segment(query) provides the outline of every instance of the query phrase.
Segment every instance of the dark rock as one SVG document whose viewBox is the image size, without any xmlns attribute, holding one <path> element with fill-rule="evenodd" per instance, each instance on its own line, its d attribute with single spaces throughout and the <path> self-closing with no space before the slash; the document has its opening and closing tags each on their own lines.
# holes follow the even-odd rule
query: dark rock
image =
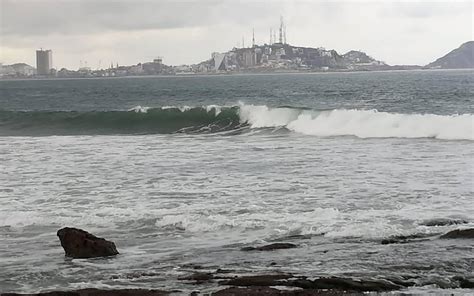
<svg viewBox="0 0 474 296">
<path fill-rule="evenodd" d="M 137 289 L 108 290 L 104 290 L 91 288 L 92 289 L 84 289 L 72 291 L 56 291 L 43 293 L 31 294 L 4 293 L 0 295 L 5 296 L 15 296 L 19 295 L 26 296 L 162 296 L 171 294 L 169 292 L 157 290 Z"/>
<path fill-rule="evenodd" d="M 364 295 L 363 293 L 350 291 L 320 290 L 279 290 L 274 288 L 266 287 L 231 287 L 223 290 L 217 291 L 211 295 L 224 296 L 256 296 L 254 295 L 270 296 L 276 295 L 283 296 L 338 296 L 342 295 L 351 296 L 359 296 Z"/>
<path fill-rule="evenodd" d="M 77 258 L 87 258 L 111 256 L 119 254 L 114 243 L 103 238 L 99 238 L 81 229 L 65 227 L 59 230 L 57 234 L 60 240 L 61 244 L 65 251 L 65 255 L 68 257 Z"/>
<path fill-rule="evenodd" d="M 357 292 L 378 291 L 376 292 L 398 290 L 404 287 L 403 285 L 399 285 L 387 280 L 355 280 L 347 278 L 329 277 L 331 278 L 319 278 L 314 280 L 310 280 L 303 277 L 296 277 L 290 274 L 276 274 L 274 275 L 267 275 L 245 276 L 239 277 L 225 281 L 219 283 L 223 285 L 238 286 L 245 286 L 249 287 L 254 286 L 263 286 L 267 287 L 272 286 L 280 286 L 295 287 L 307 290 L 318 290 L 325 289 L 341 291 L 353 291 Z"/>
<path fill-rule="evenodd" d="M 222 274 L 231 273 L 235 271 L 230 269 L 225 269 L 219 268 L 214 272 L 217 273 L 224 273 Z"/>
<path fill-rule="evenodd" d="M 198 264 L 190 263 L 187 264 L 185 264 L 180 267 L 185 268 L 199 269 L 203 269 L 203 266 Z"/>
<path fill-rule="evenodd" d="M 433 235 L 429 234 L 413 234 L 411 235 L 404 235 L 392 236 L 382 240 L 380 243 L 384 245 L 389 244 L 393 244 L 397 243 L 400 244 L 414 242 L 423 241 L 421 240 L 428 239 L 426 238 Z"/>
<path fill-rule="evenodd" d="M 451 231 L 441 236 L 440 238 L 445 239 L 473 239 L 474 237 L 474 228 L 469 228 L 471 229 L 459 229 Z"/>
<path fill-rule="evenodd" d="M 177 278 L 179 279 L 177 280 L 195 281 L 201 283 L 203 282 L 212 280 L 214 278 L 212 274 L 210 273 L 196 272 L 192 274 L 187 276 Z"/>
<path fill-rule="evenodd" d="M 474 289 L 474 279 L 468 279 L 460 276 L 456 276 L 452 278 L 454 280 L 458 282 L 459 282 L 459 286 L 460 288 L 469 289 Z"/>
<path fill-rule="evenodd" d="M 469 221 L 458 219 L 451 219 L 441 218 L 439 219 L 433 219 L 421 222 L 420 225 L 432 227 L 437 226 L 445 226 L 463 224 L 467 224 L 468 222 Z"/>
<path fill-rule="evenodd" d="M 258 247 L 245 247 L 240 250 L 244 251 L 270 251 L 280 249 L 284 249 L 297 248 L 297 245 L 290 243 L 273 243 L 271 244 Z"/>
<path fill-rule="evenodd" d="M 284 285 L 284 283 L 280 280 L 284 280 L 293 277 L 292 275 L 288 274 L 276 274 L 272 275 L 263 275 L 245 276 L 239 277 L 219 283 L 225 285 L 240 286 L 267 286 Z"/>
<path fill-rule="evenodd" d="M 277 295 L 282 295 L 280 290 L 268 287 L 259 287 L 243 288 L 232 287 L 222 290 L 218 291 L 212 294 L 212 295 L 221 296 L 249 296 L 260 295 L 264 296 Z"/>
<path fill-rule="evenodd" d="M 313 281 L 307 279 L 301 278 L 297 278 L 299 279 L 292 280 L 287 282 L 286 284 L 289 286 L 296 287 L 304 289 L 314 289 L 315 286 Z"/>
<path fill-rule="evenodd" d="M 320 278 L 313 281 L 313 289 L 334 289 L 339 290 L 362 291 L 388 291 L 397 290 L 403 287 L 388 281 L 356 280 L 345 278 L 340 278 L 332 277 L 330 278 Z"/>
</svg>

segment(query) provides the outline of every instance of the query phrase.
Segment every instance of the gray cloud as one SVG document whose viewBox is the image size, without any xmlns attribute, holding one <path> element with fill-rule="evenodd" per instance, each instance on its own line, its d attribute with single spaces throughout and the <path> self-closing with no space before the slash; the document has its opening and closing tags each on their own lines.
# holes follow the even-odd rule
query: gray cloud
<svg viewBox="0 0 474 296">
<path fill-rule="evenodd" d="M 71 34 L 102 33 L 106 31 L 125 31 L 181 28 L 216 25 L 223 23 L 234 24 L 244 24 L 256 19 L 261 15 L 262 10 L 268 11 L 274 9 L 276 5 L 269 5 L 262 2 L 250 3 L 242 3 L 236 6 L 238 2 L 230 1 L 207 0 L 201 1 L 145 1 L 141 0 L 135 1 L 57 1 L 52 0 L 38 1 L 29 0 L 25 1 L 2 0 L 2 25 L 1 32 L 3 36 L 10 35 L 26 36 L 41 34 Z"/>
<path fill-rule="evenodd" d="M 252 28 L 255 28 L 257 43 L 269 42 L 269 27 L 278 28 L 279 15 L 284 15 L 288 28 L 288 39 L 290 43 L 303 46 L 322 46 L 344 52 L 351 49 L 362 50 L 377 58 L 392 64 L 425 64 L 472 38 L 473 7 L 471 2 L 436 2 L 428 1 L 404 2 L 398 1 L 360 2 L 356 0 L 336 1 L 272 0 L 173 0 L 117 0 L 113 1 L 71 0 L 0 0 L 1 7 L 0 50 L 0 62 L 8 63 L 22 61 L 34 64 L 34 50 L 39 47 L 53 48 L 55 66 L 76 68 L 81 60 L 96 64 L 101 60 L 130 64 L 148 60 L 158 55 L 165 55 L 165 62 L 172 64 L 192 63 L 207 59 L 212 51 L 225 51 L 240 45 L 243 35 L 250 43 Z"/>
</svg>

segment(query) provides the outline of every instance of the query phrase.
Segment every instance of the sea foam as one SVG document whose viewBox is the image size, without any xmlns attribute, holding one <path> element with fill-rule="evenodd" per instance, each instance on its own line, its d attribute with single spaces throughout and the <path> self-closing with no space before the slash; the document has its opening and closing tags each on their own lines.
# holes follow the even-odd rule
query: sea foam
<svg viewBox="0 0 474 296">
<path fill-rule="evenodd" d="M 253 128 L 275 127 L 280 126 L 286 127 L 288 130 L 307 135 L 322 136 L 355 136 L 361 138 L 431 138 L 451 140 L 474 140 L 474 115 L 470 114 L 443 115 L 427 114 L 406 114 L 382 112 L 375 110 L 338 109 L 327 111 L 320 111 L 290 108 L 270 108 L 266 106 L 258 106 L 241 104 L 239 114 L 241 121 L 246 122 Z"/>
</svg>

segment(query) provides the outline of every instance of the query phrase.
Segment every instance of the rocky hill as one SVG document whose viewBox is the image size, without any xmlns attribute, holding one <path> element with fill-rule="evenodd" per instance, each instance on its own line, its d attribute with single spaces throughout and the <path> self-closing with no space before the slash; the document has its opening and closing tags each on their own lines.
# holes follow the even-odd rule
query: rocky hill
<svg viewBox="0 0 474 296">
<path fill-rule="evenodd" d="M 249 48 L 235 48 L 228 52 L 224 53 L 213 53 L 212 58 L 197 65 L 193 65 L 194 72 L 248 72 L 299 71 L 345 71 L 357 70 L 355 71 L 382 70 L 388 69 L 391 67 L 381 61 L 376 60 L 365 53 L 360 51 L 350 51 L 342 56 L 334 50 L 328 50 L 321 47 L 317 48 L 303 47 L 279 43 L 258 45 Z"/>
<path fill-rule="evenodd" d="M 345 62 L 347 68 L 353 70 L 369 70 L 386 69 L 390 67 L 387 64 L 381 61 L 376 60 L 365 53 L 360 51 L 355 51 L 353 50 L 348 52 L 342 56 Z"/>
<path fill-rule="evenodd" d="M 453 50 L 444 56 L 429 64 L 425 67 L 432 68 L 449 69 L 453 69 L 474 68 L 474 41 L 470 41 L 463 44 L 458 48 Z"/>
</svg>

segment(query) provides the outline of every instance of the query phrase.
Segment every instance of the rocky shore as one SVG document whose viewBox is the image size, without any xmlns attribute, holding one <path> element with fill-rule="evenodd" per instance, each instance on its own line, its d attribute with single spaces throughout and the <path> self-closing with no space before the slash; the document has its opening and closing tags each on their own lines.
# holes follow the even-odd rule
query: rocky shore
<svg viewBox="0 0 474 296">
<path fill-rule="evenodd" d="M 186 295 L 221 295 L 225 296 L 236 295 L 299 295 L 363 295 L 369 292 L 377 293 L 395 291 L 400 290 L 417 285 L 415 279 L 409 276 L 401 277 L 368 279 L 366 278 L 326 277 L 310 278 L 306 276 L 276 271 L 265 273 L 244 273 L 223 267 L 212 270 L 196 265 L 189 269 L 187 275 L 180 276 L 177 280 L 192 287 L 194 291 L 190 293 L 177 290 L 168 291 L 147 289 L 120 289 L 112 290 L 91 288 L 68 291 L 62 291 L 42 292 L 34 294 L 2 293 L 2 296 L 24 295 L 53 296 L 107 296 L 112 295 L 125 296 Z M 114 243 L 103 238 L 99 238 L 81 229 L 67 227 L 60 229 L 57 233 L 66 256 L 72 258 L 90 258 L 119 255 L 119 253 Z M 474 228 L 458 229 L 437 236 L 403 236 L 391 237 L 381 240 L 380 244 L 407 243 L 431 239 L 474 239 Z M 298 248 L 298 244 L 280 242 L 264 245 L 243 247 L 240 251 L 253 252 L 272 252 L 282 249 Z M 449 279 L 451 284 L 440 288 L 451 288 L 474 289 L 474 277 L 470 275 L 460 275 Z M 440 221 L 427 221 L 425 224 L 430 226 L 464 224 L 464 221 Z M 438 282 L 424 284 L 438 285 Z M 209 289 L 211 286 L 216 288 Z"/>
</svg>

